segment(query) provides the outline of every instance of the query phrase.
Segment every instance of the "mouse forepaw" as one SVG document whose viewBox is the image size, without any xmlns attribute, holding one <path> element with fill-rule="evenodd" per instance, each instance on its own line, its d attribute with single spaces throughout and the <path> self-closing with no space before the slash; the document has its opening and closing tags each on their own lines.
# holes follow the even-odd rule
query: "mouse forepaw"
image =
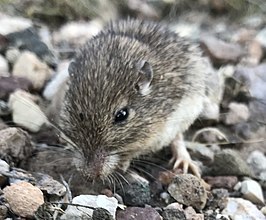
<svg viewBox="0 0 266 220">
<path fill-rule="evenodd" d="M 186 157 L 186 159 L 182 158 L 177 158 L 173 157 L 170 161 L 171 164 L 173 164 L 173 172 L 176 173 L 181 168 L 184 174 L 188 173 L 189 170 L 191 170 L 192 174 L 200 178 L 201 176 L 199 167 L 195 164 L 195 162 L 191 159 L 188 160 Z"/>
</svg>

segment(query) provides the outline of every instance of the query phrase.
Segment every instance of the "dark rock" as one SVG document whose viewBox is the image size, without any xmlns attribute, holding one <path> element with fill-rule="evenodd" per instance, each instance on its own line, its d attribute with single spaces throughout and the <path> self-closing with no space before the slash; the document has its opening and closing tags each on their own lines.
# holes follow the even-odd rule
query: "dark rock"
<svg viewBox="0 0 266 220">
<path fill-rule="evenodd" d="M 155 209 L 148 207 L 144 208 L 136 207 L 129 207 L 125 210 L 118 210 L 116 217 L 117 220 L 155 220 L 162 220 L 162 218 Z"/>
<path fill-rule="evenodd" d="M 223 188 L 231 190 L 233 190 L 233 187 L 237 184 L 238 180 L 239 179 L 235 176 L 217 176 L 215 177 L 205 176 L 204 179 L 207 183 L 211 185 L 212 188 Z"/>
<path fill-rule="evenodd" d="M 15 90 L 20 89 L 27 91 L 31 91 L 32 89 L 32 85 L 30 81 L 24 78 L 18 77 L 14 77 L 10 76 L 6 77 L 2 76 L 1 78 L 0 76 L 0 99 L 2 99 L 6 101 L 11 93 L 13 93 Z"/>
<path fill-rule="evenodd" d="M 145 204 L 149 204 L 151 197 L 151 195 L 149 183 L 147 180 L 142 177 L 136 175 L 136 177 L 131 179 L 130 184 L 125 185 L 122 190 L 118 191 L 118 192 L 123 198 L 124 203 L 125 205 L 134 206 L 144 206 Z"/>
<path fill-rule="evenodd" d="M 103 208 L 97 208 L 93 211 L 92 220 L 112 220 L 114 219 L 110 213 L 105 209 Z"/>
<path fill-rule="evenodd" d="M 176 209 L 165 209 L 162 214 L 163 219 L 166 220 L 177 220 L 175 219 L 182 220 L 186 220 L 186 217 L 184 211 L 183 211 Z"/>
<path fill-rule="evenodd" d="M 177 175 L 169 186 L 168 191 L 174 199 L 178 202 L 187 206 L 191 206 L 196 208 L 196 209 L 200 210 L 204 208 L 207 201 L 207 192 L 204 187 L 202 181 L 201 183 L 200 179 L 190 174 L 183 174 L 181 175 Z"/>
<path fill-rule="evenodd" d="M 29 28 L 18 32 L 14 32 L 7 35 L 6 36 L 9 42 L 9 46 L 17 48 L 21 51 L 23 51 L 27 50 L 32 52 L 36 54 L 36 55 L 50 66 L 54 68 L 56 67 L 57 63 L 57 59 L 55 55 L 48 47 L 45 43 L 41 41 L 40 37 L 38 36 L 37 31 L 33 28 Z"/>
<path fill-rule="evenodd" d="M 223 175 L 230 176 L 228 175 L 235 176 L 251 176 L 251 171 L 248 166 L 246 162 L 241 158 L 238 152 L 230 149 L 227 149 L 215 155 L 213 164 L 210 167 L 207 173 L 208 173 L 215 176 Z"/>
<path fill-rule="evenodd" d="M 8 211 L 8 209 L 6 205 L 0 205 L 0 219 L 6 219 Z"/>
<path fill-rule="evenodd" d="M 11 161 L 17 163 L 22 161 L 23 160 L 27 160 L 28 157 L 32 154 L 33 150 L 33 146 L 32 146 L 30 138 L 27 133 L 22 130 L 23 129 L 15 128 L 6 128 L 8 129 L 0 130 L 0 154 L 2 158 L 5 158 L 13 160 Z"/>
<path fill-rule="evenodd" d="M 220 209 L 220 210 L 224 209 L 227 203 L 227 199 L 229 196 L 229 194 L 227 190 L 225 189 L 213 189 L 211 192 L 210 197 L 209 195 L 208 201 L 206 207 L 208 207 L 208 209 L 213 210 Z"/>
<path fill-rule="evenodd" d="M 214 37 L 205 36 L 201 38 L 201 46 L 204 51 L 210 58 L 215 65 L 220 65 L 230 63 L 236 63 L 244 54 L 244 52 L 240 45 L 228 43 Z"/>
</svg>

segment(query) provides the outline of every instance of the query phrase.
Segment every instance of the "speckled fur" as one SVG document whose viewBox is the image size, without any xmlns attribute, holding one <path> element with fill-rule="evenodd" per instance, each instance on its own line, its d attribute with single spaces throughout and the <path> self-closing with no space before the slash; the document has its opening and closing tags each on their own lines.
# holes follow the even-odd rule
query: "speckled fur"
<svg viewBox="0 0 266 220">
<path fill-rule="evenodd" d="M 185 131 L 202 111 L 202 103 L 205 87 L 205 74 L 200 52 L 196 47 L 169 30 L 165 26 L 156 23 L 133 20 L 112 22 L 100 33 L 88 42 L 78 53 L 69 70 L 70 74 L 69 87 L 66 93 L 61 114 L 61 126 L 69 138 L 77 145 L 77 149 L 80 154 L 78 166 L 87 177 L 94 177 L 97 169 L 100 173 L 96 174 L 105 177 L 118 168 L 126 169 L 131 159 L 145 153 L 158 150 L 167 145 L 173 140 L 176 134 Z M 136 67 L 136 63 L 145 59 L 152 67 L 154 74 L 147 96 L 141 94 L 134 88 L 139 76 Z M 129 106 L 129 117 L 126 121 L 119 124 L 114 123 L 114 112 L 125 106 Z"/>
</svg>

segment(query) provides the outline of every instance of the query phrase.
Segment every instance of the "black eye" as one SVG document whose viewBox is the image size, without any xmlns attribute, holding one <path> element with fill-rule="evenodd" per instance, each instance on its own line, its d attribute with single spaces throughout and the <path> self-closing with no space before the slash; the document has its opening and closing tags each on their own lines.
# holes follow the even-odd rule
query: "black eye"
<svg viewBox="0 0 266 220">
<path fill-rule="evenodd" d="M 118 123 L 123 121 L 127 119 L 129 114 L 128 111 L 128 110 L 126 107 L 121 109 L 115 114 L 115 122 Z"/>
<path fill-rule="evenodd" d="M 84 114 L 83 113 L 79 113 L 80 120 L 83 121 L 84 119 Z"/>
</svg>

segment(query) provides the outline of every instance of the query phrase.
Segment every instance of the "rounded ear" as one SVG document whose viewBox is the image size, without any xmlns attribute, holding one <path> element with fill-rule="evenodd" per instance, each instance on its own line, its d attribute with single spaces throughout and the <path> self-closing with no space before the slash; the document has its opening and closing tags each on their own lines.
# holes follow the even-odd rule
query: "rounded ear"
<svg viewBox="0 0 266 220">
<path fill-rule="evenodd" d="M 149 93 L 150 89 L 150 85 L 153 78 L 153 71 L 151 66 L 147 61 L 143 60 L 142 60 L 137 63 L 137 68 L 139 76 L 138 80 L 136 84 L 136 87 L 139 92 L 143 95 L 145 95 Z"/>
</svg>

